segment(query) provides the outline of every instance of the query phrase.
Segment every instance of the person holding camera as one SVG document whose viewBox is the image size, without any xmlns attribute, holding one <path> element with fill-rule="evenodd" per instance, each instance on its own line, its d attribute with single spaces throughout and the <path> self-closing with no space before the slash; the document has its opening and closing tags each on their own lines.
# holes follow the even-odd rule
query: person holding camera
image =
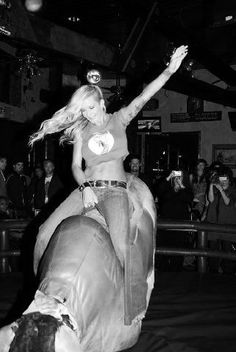
<svg viewBox="0 0 236 352">
<path fill-rule="evenodd" d="M 206 204 L 207 182 L 206 172 L 207 164 L 206 160 L 202 159 L 198 159 L 195 167 L 193 173 L 190 174 L 190 183 L 193 191 L 194 197 L 192 207 L 192 219 L 195 220 L 201 220 Z"/>
<path fill-rule="evenodd" d="M 208 193 L 208 209 L 207 216 L 206 220 L 211 223 L 224 224 L 236 224 L 236 189 L 233 182 L 232 170 L 227 167 L 223 167 L 218 170 L 218 174 L 216 174 L 211 178 Z M 226 251 L 232 251 L 232 242 L 230 239 L 235 240 L 230 234 L 223 234 L 212 232 L 210 232 L 208 236 L 211 249 L 222 249 Z M 229 262 L 224 260 L 220 263 L 220 259 L 210 258 L 209 261 L 209 270 L 212 272 L 218 272 L 220 264 L 223 271 L 226 272 L 232 271 L 232 268 L 229 269 Z"/>
<path fill-rule="evenodd" d="M 173 170 L 159 185 L 158 190 L 158 194 L 160 205 L 160 218 L 185 219 L 189 219 L 189 206 L 193 198 L 193 193 L 189 184 L 187 174 L 183 171 L 179 171 Z"/>
<path fill-rule="evenodd" d="M 193 193 L 189 183 L 189 178 L 186 172 L 178 170 L 178 171 L 173 170 L 165 179 L 161 181 L 158 187 L 158 196 L 160 208 L 160 218 L 174 220 L 186 220 L 190 219 L 190 208 L 193 198 Z M 189 240 L 187 232 L 179 231 L 160 231 L 157 235 L 157 246 L 173 247 L 178 248 L 185 248 L 189 246 Z M 159 267 L 160 271 L 182 271 L 183 265 L 184 256 L 160 256 Z"/>
</svg>

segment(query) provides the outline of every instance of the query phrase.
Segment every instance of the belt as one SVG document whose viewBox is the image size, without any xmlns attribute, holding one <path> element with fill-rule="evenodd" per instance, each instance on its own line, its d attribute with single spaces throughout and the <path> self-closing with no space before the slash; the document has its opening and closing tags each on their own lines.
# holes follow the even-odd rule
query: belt
<svg viewBox="0 0 236 352">
<path fill-rule="evenodd" d="M 126 189 L 127 187 L 127 183 L 122 181 L 110 180 L 97 180 L 95 181 L 88 181 L 91 187 L 105 188 L 106 187 L 121 187 Z"/>
</svg>

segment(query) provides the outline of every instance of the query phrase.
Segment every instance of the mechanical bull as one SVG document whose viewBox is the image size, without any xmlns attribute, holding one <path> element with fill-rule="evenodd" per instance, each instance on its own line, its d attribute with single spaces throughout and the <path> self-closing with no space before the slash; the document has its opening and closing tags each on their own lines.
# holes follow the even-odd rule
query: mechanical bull
<svg viewBox="0 0 236 352">
<path fill-rule="evenodd" d="M 146 301 L 146 309 L 142 315 L 133 320 L 131 325 L 124 325 L 124 271 L 116 255 L 104 222 L 97 213 L 92 211 L 85 216 L 80 215 L 68 217 L 58 226 L 49 243 L 41 261 L 39 269 L 39 285 L 33 301 L 28 308 L 18 320 L 0 330 L 0 352 L 107 352 L 120 351 L 135 345 L 141 331 L 142 319 L 146 312 L 154 282 L 155 225 L 156 221 L 155 205 L 150 192 L 144 183 L 136 177 L 128 175 L 128 190 L 132 206 L 130 222 L 132 231 L 131 244 L 131 260 L 135 260 L 134 270 L 142 270 L 146 285 L 145 297 Z"/>
</svg>

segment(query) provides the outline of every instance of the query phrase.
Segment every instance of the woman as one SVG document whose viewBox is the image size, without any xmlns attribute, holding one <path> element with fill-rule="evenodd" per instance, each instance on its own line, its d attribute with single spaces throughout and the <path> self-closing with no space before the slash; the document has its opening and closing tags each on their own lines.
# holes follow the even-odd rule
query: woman
<svg viewBox="0 0 236 352">
<path fill-rule="evenodd" d="M 105 218 L 116 253 L 125 270 L 126 283 L 129 270 L 129 205 L 126 187 L 126 174 L 123 167 L 123 162 L 128 153 L 126 135 L 125 131 L 127 126 L 143 107 L 146 103 L 168 80 L 176 71 L 187 54 L 187 46 L 180 46 L 174 53 L 167 68 L 153 81 L 145 87 L 141 94 L 137 97 L 127 106 L 112 114 L 107 114 L 102 93 L 99 87 L 92 85 L 85 85 L 77 89 L 67 105 L 55 113 L 52 118 L 43 122 L 39 131 L 30 138 L 30 146 L 36 141 L 42 139 L 45 135 L 56 132 L 63 131 L 61 142 L 67 141 L 73 143 L 73 151 L 72 170 L 79 187 L 64 201 L 41 227 L 37 239 L 37 252 L 42 254 L 52 234 L 59 223 L 68 216 L 78 214 L 91 207 L 96 206 Z M 125 324 L 131 324 L 133 318 L 132 308 L 128 298 L 128 290 L 127 283 L 125 295 Z M 85 159 L 85 170 L 82 169 L 82 159 Z M 39 258 L 36 258 L 36 266 Z"/>
<path fill-rule="evenodd" d="M 193 199 L 193 194 L 189 183 L 187 174 L 183 171 L 172 171 L 159 185 L 158 190 L 158 194 L 160 209 L 160 218 L 174 220 L 190 220 L 190 206 Z M 165 246 L 179 248 L 185 248 L 189 246 L 188 232 L 178 231 L 160 231 L 158 234 L 158 238 L 157 242 L 158 246 Z M 163 256 L 160 261 L 160 265 L 159 269 L 162 271 L 181 271 L 183 264 L 183 256 Z"/>
<path fill-rule="evenodd" d="M 218 171 L 218 175 L 211 179 L 210 186 L 209 184 L 208 199 L 209 204 L 208 207 L 207 218 L 206 220 L 211 223 L 224 224 L 236 224 L 236 189 L 233 180 L 232 170 L 227 167 L 221 167 Z M 215 233 L 216 232 L 209 232 L 208 237 L 210 244 L 210 248 L 219 250 L 221 248 L 226 251 L 232 251 L 232 244 L 231 239 L 235 242 L 235 235 Z M 209 268 L 211 272 L 218 272 L 220 263 L 218 259 L 211 258 L 213 259 L 209 259 Z M 223 260 L 221 266 L 224 272 L 227 272 L 231 270 L 229 261 Z"/>
<path fill-rule="evenodd" d="M 192 212 L 193 210 L 194 219 L 201 220 L 202 215 L 205 208 L 206 198 L 207 185 L 206 174 L 206 168 L 207 164 L 206 160 L 202 159 L 198 159 L 196 167 L 194 171 L 190 176 L 190 183 L 193 190 L 194 197 L 193 201 L 193 205 Z"/>
</svg>

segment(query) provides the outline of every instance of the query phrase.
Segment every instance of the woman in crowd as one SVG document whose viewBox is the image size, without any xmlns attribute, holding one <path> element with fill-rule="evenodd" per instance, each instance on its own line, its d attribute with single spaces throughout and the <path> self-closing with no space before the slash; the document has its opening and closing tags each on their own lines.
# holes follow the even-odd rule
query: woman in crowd
<svg viewBox="0 0 236 352">
<path fill-rule="evenodd" d="M 190 182 L 193 192 L 194 197 L 192 211 L 194 220 L 201 220 L 205 206 L 206 202 L 207 183 L 206 174 L 206 168 L 207 164 L 206 160 L 202 159 L 198 159 L 194 172 L 190 175 Z"/>
<path fill-rule="evenodd" d="M 158 194 L 160 210 L 160 218 L 174 220 L 186 220 L 190 219 L 190 209 L 193 198 L 193 194 L 189 183 L 188 176 L 184 171 L 172 171 L 159 185 L 158 190 Z M 180 231 L 160 231 L 158 233 L 157 246 L 165 246 L 179 248 L 184 248 L 188 247 L 189 243 L 188 233 Z M 180 256 L 163 256 L 160 260 L 160 271 L 181 271 L 184 257 Z"/>
<path fill-rule="evenodd" d="M 30 138 L 30 145 L 49 134 L 62 131 L 61 142 L 73 142 L 73 155 L 72 168 L 73 174 L 79 186 L 55 211 L 41 227 L 38 236 L 38 247 L 42 246 L 42 252 L 45 248 L 45 245 L 59 223 L 64 219 L 69 216 L 81 213 L 84 209 L 96 206 L 103 215 L 108 226 L 112 242 L 117 255 L 125 270 L 125 278 L 130 271 L 129 264 L 129 205 L 126 187 L 126 174 L 123 167 L 123 162 L 128 153 L 126 133 L 126 127 L 139 112 L 150 98 L 163 87 L 172 74 L 176 72 L 187 53 L 187 46 L 180 46 L 173 54 L 167 67 L 158 77 L 145 87 L 141 94 L 134 99 L 129 105 L 112 114 L 106 113 L 105 103 L 100 87 L 93 85 L 85 85 L 76 90 L 67 105 L 55 113 L 52 118 L 43 122 L 40 129 Z M 131 324 L 134 314 L 126 296 L 125 299 L 125 314 L 124 321 L 126 325 Z M 82 159 L 85 159 L 85 170 L 82 169 Z"/>
<path fill-rule="evenodd" d="M 224 224 L 236 224 L 236 189 L 233 180 L 232 170 L 227 167 L 222 167 L 218 169 L 218 170 L 210 180 L 208 195 L 208 207 L 207 216 L 206 220 L 211 223 Z M 222 249 L 226 251 L 231 251 L 234 247 L 231 242 L 234 241 L 235 236 L 230 236 L 230 234 L 223 234 L 210 232 L 208 235 L 209 240 L 211 249 Z M 213 259 L 209 259 L 209 267 L 211 272 L 218 272 L 220 263 L 219 259 L 211 258 Z M 224 272 L 232 271 L 232 265 L 230 265 L 229 261 L 224 260 L 221 262 L 221 266 Z"/>
</svg>

